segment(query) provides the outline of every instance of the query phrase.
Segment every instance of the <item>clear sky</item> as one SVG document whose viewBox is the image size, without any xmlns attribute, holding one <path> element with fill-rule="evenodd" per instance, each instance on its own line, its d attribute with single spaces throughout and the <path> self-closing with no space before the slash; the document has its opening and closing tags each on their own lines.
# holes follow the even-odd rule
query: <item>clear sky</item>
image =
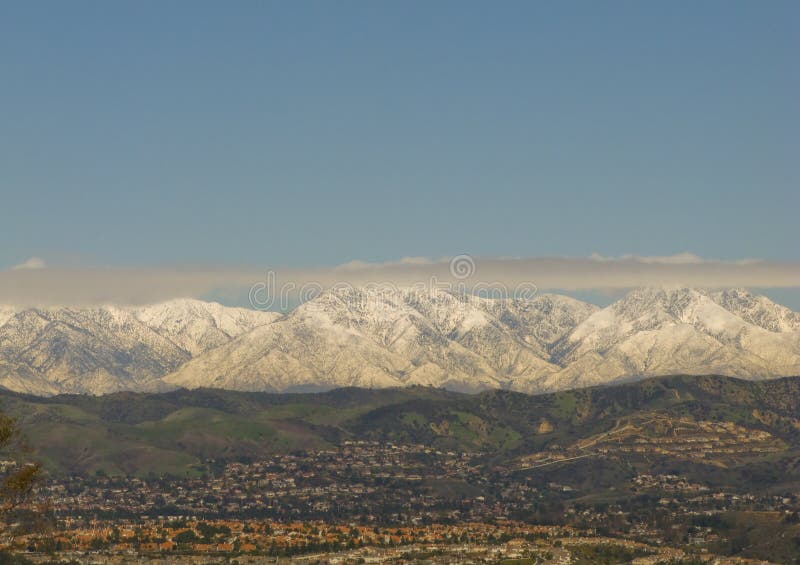
<svg viewBox="0 0 800 565">
<path fill-rule="evenodd" d="M 466 253 L 488 256 L 666 255 L 686 251 L 710 258 L 800 260 L 797 223 L 800 216 L 800 3 L 775 1 L 548 2 L 370 1 L 355 2 L 21 1 L 0 3 L 0 269 L 36 256 L 52 262 L 104 265 L 229 264 L 308 266 Z"/>
</svg>

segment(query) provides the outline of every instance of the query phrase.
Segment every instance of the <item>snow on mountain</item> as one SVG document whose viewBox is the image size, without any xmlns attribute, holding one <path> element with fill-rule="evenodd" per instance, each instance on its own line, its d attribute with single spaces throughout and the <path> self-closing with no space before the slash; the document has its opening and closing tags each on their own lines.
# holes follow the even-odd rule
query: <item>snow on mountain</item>
<svg viewBox="0 0 800 565">
<path fill-rule="evenodd" d="M 69 392 L 99 394 L 120 390 L 164 390 L 181 386 L 277 391 L 330 389 L 343 386 L 382 387 L 420 384 L 469 391 L 501 387 L 528 392 L 552 391 L 668 374 L 718 374 L 755 379 L 800 374 L 800 314 L 743 290 L 710 291 L 687 289 L 636 289 L 605 309 L 558 295 L 540 295 L 528 300 L 483 298 L 432 290 L 330 289 L 284 316 L 186 299 L 133 309 L 111 307 L 28 309 L 0 308 L 0 387 L 41 395 Z"/>
<path fill-rule="evenodd" d="M 178 299 L 142 308 L 121 308 L 110 306 L 91 308 L 55 308 L 18 310 L 8 307 L 0 308 L 0 386 L 22 392 L 37 394 L 54 394 L 65 392 L 100 394 L 121 390 L 161 390 L 169 387 L 160 378 L 178 368 L 191 358 L 205 351 L 216 348 L 249 331 L 272 322 L 281 316 L 276 313 L 226 307 L 219 304 L 190 299 Z"/>
<path fill-rule="evenodd" d="M 136 389 L 176 369 L 189 359 L 190 355 L 172 342 L 140 322 L 127 310 L 111 306 L 81 309 L 57 308 L 24 310 L 15 314 L 0 327 L 0 386 L 14 390 L 36 394 L 52 394 L 63 392 L 99 394 L 127 389 Z"/>
<path fill-rule="evenodd" d="M 743 289 L 729 289 L 711 293 L 711 298 L 719 305 L 738 316 L 747 322 L 772 332 L 793 332 L 800 331 L 800 314 L 774 302 L 763 296 L 755 296 Z"/>
<path fill-rule="evenodd" d="M 446 335 L 485 323 L 480 313 L 459 302 L 451 295 L 443 293 L 418 293 L 403 290 L 395 291 L 356 289 L 346 289 L 328 292 L 298 308 L 296 317 L 307 324 L 318 325 L 320 320 L 355 332 L 364 339 L 407 361 L 403 370 L 394 375 L 400 384 L 448 385 L 454 388 L 466 390 L 500 386 L 488 362 Z M 428 307 L 428 312 L 421 308 L 421 303 Z"/>
<path fill-rule="evenodd" d="M 774 326 L 778 319 L 789 329 L 785 322 L 792 319 L 766 299 L 754 301 L 752 295 L 712 294 L 698 289 L 636 289 L 613 304 L 591 315 L 554 347 L 553 354 L 565 368 L 542 383 L 543 390 L 556 390 L 607 383 L 615 380 L 672 374 L 719 374 L 744 378 L 764 378 L 800 374 L 800 333 L 795 331 L 775 332 L 743 319 L 739 314 L 748 312 Z"/>
<path fill-rule="evenodd" d="M 168 338 L 193 356 L 227 343 L 236 337 L 257 327 L 271 323 L 281 315 L 273 312 L 263 312 L 249 309 L 226 307 L 218 303 L 189 299 L 178 299 L 137 309 L 133 312 L 135 317 L 161 335 Z"/>
<path fill-rule="evenodd" d="M 229 343 L 196 358 L 165 379 L 170 384 L 188 388 L 205 387 L 227 388 L 241 390 L 296 390 L 350 386 L 377 387 L 395 386 L 402 384 L 392 376 L 403 371 L 408 365 L 406 360 L 374 344 L 352 329 L 334 323 L 327 314 L 312 301 L 300 307 L 289 316 L 270 325 L 259 327 Z"/>
<path fill-rule="evenodd" d="M 299 307 L 284 319 L 240 337 L 224 347 L 200 356 L 164 380 L 172 384 L 189 387 L 208 386 L 274 390 L 314 384 L 324 387 L 376 384 L 391 386 L 418 384 L 447 387 L 460 390 L 478 390 L 488 388 L 513 388 L 530 389 L 535 381 L 560 369 L 542 356 L 545 344 L 557 338 L 596 309 L 576 300 L 543 296 L 524 304 L 519 301 L 497 301 L 439 291 L 367 289 L 336 289 L 324 293 Z M 538 332 L 527 332 L 539 320 Z"/>
<path fill-rule="evenodd" d="M 16 312 L 16 308 L 10 306 L 0 305 L 0 326 L 1 326 L 12 317 L 13 317 Z"/>
<path fill-rule="evenodd" d="M 505 326 L 543 358 L 550 358 L 550 350 L 554 344 L 591 315 L 600 309 L 597 306 L 565 296 L 549 294 L 541 294 L 529 300 L 516 299 L 502 300 L 482 300 L 482 307 L 492 314 Z"/>
</svg>

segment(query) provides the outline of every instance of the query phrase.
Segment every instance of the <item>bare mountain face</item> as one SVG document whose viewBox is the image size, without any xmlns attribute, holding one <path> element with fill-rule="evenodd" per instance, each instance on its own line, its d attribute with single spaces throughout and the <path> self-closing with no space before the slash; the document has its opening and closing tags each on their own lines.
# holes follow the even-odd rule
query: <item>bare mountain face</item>
<svg viewBox="0 0 800 565">
<path fill-rule="evenodd" d="M 178 387 L 209 387 L 256 391 L 319 390 L 345 386 L 376 387 L 430 385 L 465 391 L 502 387 L 527 392 L 545 392 L 669 374 L 717 374 L 757 379 L 800 374 L 800 314 L 743 290 L 712 292 L 694 289 L 637 289 L 604 309 L 561 295 L 541 295 L 529 300 L 487 299 L 439 291 L 338 289 L 327 291 L 285 315 L 224 307 L 218 304 L 186 299 L 135 309 L 112 308 L 21 310 L 0 307 L 0 387 L 41 395 L 69 392 L 100 394 L 118 390 L 162 390 Z"/>
</svg>

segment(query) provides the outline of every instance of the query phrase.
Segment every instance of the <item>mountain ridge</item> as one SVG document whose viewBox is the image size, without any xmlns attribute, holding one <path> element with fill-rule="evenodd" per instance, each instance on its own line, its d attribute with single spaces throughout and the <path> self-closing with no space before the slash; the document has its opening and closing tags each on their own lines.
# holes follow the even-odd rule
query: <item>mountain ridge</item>
<svg viewBox="0 0 800 565">
<path fill-rule="evenodd" d="M 529 299 L 491 299 L 436 290 L 346 288 L 326 291 L 285 314 L 229 307 L 193 299 L 180 299 L 138 308 L 115 307 L 20 309 L 0 306 L 0 387 L 40 395 L 67 393 L 102 394 L 123 390 L 148 391 L 208 387 L 253 391 L 321 390 L 349 386 L 381 388 L 420 385 L 470 392 L 488 389 L 510 389 L 533 394 L 672 374 L 718 374 L 755 380 L 800 374 L 800 314 L 741 288 L 712 291 L 688 288 L 646 288 L 633 290 L 604 309 L 560 294 L 541 294 Z"/>
</svg>

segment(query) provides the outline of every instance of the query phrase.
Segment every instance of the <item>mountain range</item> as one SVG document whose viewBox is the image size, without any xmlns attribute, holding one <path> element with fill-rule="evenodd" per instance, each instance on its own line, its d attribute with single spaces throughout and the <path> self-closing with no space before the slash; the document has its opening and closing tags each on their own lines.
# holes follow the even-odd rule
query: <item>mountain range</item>
<svg viewBox="0 0 800 565">
<path fill-rule="evenodd" d="M 671 374 L 714 374 L 755 380 L 800 374 L 800 314 L 742 289 L 712 291 L 688 288 L 638 288 L 605 308 L 560 295 L 541 294 L 530 299 L 490 299 L 438 290 L 345 288 L 326 291 L 285 314 L 230 307 L 192 299 L 180 299 L 146 307 L 28 308 L 0 307 L 0 385 L 8 390 L 43 396 L 62 393 L 105 394 L 123 390 L 157 392 L 180 388 L 210 388 L 275 392 L 323 390 L 346 386 L 377 388 L 422 385 L 472 392 L 487 389 L 510 389 L 534 394 Z"/>
</svg>

